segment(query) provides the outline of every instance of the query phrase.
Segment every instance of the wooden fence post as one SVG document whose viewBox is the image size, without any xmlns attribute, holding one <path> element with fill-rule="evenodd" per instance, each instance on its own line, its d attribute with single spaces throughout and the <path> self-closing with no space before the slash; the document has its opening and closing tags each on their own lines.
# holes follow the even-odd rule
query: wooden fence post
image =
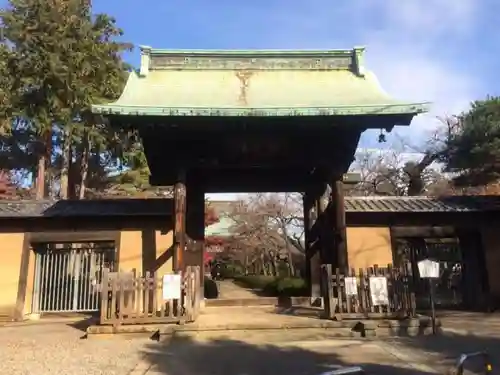
<svg viewBox="0 0 500 375">
<path fill-rule="evenodd" d="M 193 319 L 193 308 L 192 304 L 193 294 L 193 286 L 194 282 L 193 278 L 194 276 L 192 270 L 192 266 L 188 266 L 185 268 L 185 272 L 183 276 L 184 279 L 183 282 L 185 286 L 184 291 L 182 295 L 183 299 L 183 303 L 185 311 L 186 321 L 191 322 Z"/>
<path fill-rule="evenodd" d="M 106 320 L 108 313 L 109 286 L 109 268 L 104 268 L 102 272 L 100 286 L 100 295 L 101 299 L 100 312 L 100 324 L 104 324 Z"/>
<path fill-rule="evenodd" d="M 201 301 L 203 291 L 201 286 L 199 282 L 198 281 L 201 277 L 201 273 L 202 271 L 200 266 L 198 266 L 194 268 L 195 278 L 196 281 L 194 285 L 194 299 L 193 314 L 194 312 L 193 320 L 197 319 L 199 315 L 199 313 Z"/>
</svg>

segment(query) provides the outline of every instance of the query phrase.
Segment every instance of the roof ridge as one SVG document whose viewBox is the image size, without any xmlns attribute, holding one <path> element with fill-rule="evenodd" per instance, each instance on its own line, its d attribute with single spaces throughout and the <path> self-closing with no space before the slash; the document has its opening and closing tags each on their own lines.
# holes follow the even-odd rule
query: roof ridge
<svg viewBox="0 0 500 375">
<path fill-rule="evenodd" d="M 442 199 L 440 197 L 426 196 L 346 196 L 345 199 L 350 199 L 371 200 L 410 200 L 414 199 L 429 200 L 438 200 Z"/>
<path fill-rule="evenodd" d="M 160 55 L 163 54 L 176 54 L 223 55 L 245 55 L 249 56 L 251 55 L 268 54 L 272 55 L 283 54 L 296 56 L 307 55 L 351 54 L 357 51 L 361 52 L 365 52 L 365 47 L 359 46 L 343 49 L 275 49 L 271 48 L 267 49 L 198 49 L 173 49 L 155 48 L 148 46 L 139 46 L 141 52 Z"/>
</svg>

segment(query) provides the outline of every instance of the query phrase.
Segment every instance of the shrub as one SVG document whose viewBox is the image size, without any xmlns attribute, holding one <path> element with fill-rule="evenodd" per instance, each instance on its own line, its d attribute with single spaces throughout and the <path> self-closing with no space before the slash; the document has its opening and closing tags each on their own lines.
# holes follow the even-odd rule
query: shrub
<svg viewBox="0 0 500 375">
<path fill-rule="evenodd" d="M 272 276 L 260 275 L 244 275 L 240 276 L 235 276 L 235 281 L 239 284 L 243 286 L 251 289 L 255 289 L 262 290 L 265 286 L 271 282 L 273 282 L 276 278 Z"/>
<path fill-rule="evenodd" d="M 239 265 L 235 264 L 227 263 L 225 264 L 224 264 L 221 270 L 221 276 L 226 279 L 230 278 L 234 278 L 243 274 L 243 267 Z"/>
<path fill-rule="evenodd" d="M 304 279 L 295 277 L 288 277 L 282 278 L 277 280 L 276 287 L 276 291 L 278 296 L 296 297 L 301 296 L 307 296 L 308 292 L 307 284 Z"/>
<path fill-rule="evenodd" d="M 260 291 L 267 296 L 285 296 L 289 297 L 302 296 L 306 296 L 308 292 L 305 280 L 295 277 L 279 277 L 260 275 L 249 275 L 245 276 L 240 276 L 235 278 L 236 282 L 243 286 Z"/>
</svg>

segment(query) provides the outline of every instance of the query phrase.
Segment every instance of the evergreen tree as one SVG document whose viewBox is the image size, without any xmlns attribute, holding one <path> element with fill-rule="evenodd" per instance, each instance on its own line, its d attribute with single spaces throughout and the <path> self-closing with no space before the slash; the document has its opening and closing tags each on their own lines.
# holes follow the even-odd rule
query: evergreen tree
<svg viewBox="0 0 500 375">
<path fill-rule="evenodd" d="M 47 176 L 51 180 L 58 178 L 62 198 L 75 195 L 74 187 L 79 186 L 78 197 L 84 198 L 87 181 L 96 174 L 89 171 L 92 158 L 101 169 L 101 159 L 108 160 L 113 158 L 101 158 L 102 153 L 107 152 L 107 143 L 117 136 L 103 124 L 96 122 L 90 111 L 91 104 L 111 101 L 117 98 L 122 91 L 126 76 L 126 67 L 121 58 L 121 52 L 132 46 L 117 42 L 116 38 L 122 35 L 122 30 L 117 27 L 114 19 L 104 14 L 92 15 L 89 1 L 73 0 L 9 0 L 9 4 L 2 14 L 2 34 L 5 39 L 4 45 L 13 46 L 10 50 L 4 47 L 1 57 L 6 56 L 0 67 L 13 82 L 1 82 L 2 88 L 12 87 L 11 91 L 22 95 L 8 97 L 7 105 L 0 106 L 1 113 L 15 113 L 25 119 L 35 137 L 24 149 L 30 149 L 37 156 L 37 199 L 46 196 L 45 184 Z"/>
<path fill-rule="evenodd" d="M 484 100 L 479 100 L 472 103 L 470 109 L 457 118 L 456 126 L 451 130 L 442 158 L 447 170 L 455 175 L 455 183 L 460 186 L 482 186 L 498 180 L 500 176 L 500 97 L 489 97 Z"/>
</svg>

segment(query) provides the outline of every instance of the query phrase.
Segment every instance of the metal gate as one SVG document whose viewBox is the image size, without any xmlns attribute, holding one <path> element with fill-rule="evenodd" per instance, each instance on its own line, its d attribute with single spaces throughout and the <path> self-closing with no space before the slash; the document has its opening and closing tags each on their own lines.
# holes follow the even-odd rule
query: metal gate
<svg viewBox="0 0 500 375">
<path fill-rule="evenodd" d="M 33 299 L 33 312 L 90 312 L 99 310 L 100 296 L 98 285 L 100 284 L 103 268 L 115 269 L 115 246 L 113 242 L 96 242 L 98 243 L 42 244 L 34 248 L 36 253 L 34 294 Z"/>
</svg>

